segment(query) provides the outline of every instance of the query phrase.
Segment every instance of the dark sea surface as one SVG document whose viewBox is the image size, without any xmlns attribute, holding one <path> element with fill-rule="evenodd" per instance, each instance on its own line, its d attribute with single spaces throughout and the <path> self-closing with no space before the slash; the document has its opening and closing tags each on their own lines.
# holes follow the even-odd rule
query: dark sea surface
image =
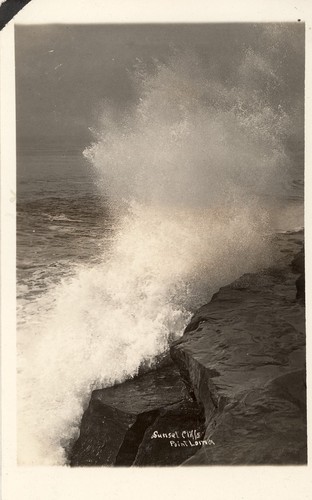
<svg viewBox="0 0 312 500">
<path fill-rule="evenodd" d="M 53 149 L 42 149 L 44 150 L 23 152 L 18 155 L 17 182 L 17 270 L 18 300 L 22 303 L 35 300 L 38 294 L 42 294 L 51 284 L 56 283 L 80 262 L 91 262 L 97 259 L 103 234 L 109 237 L 111 224 L 108 207 L 103 199 L 99 194 L 90 169 L 81 151 L 61 151 Z"/>
</svg>

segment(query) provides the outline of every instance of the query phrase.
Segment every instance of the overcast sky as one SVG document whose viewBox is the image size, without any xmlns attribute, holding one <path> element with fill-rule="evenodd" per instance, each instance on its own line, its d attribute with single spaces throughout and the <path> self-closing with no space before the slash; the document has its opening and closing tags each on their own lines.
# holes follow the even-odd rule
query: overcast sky
<svg viewBox="0 0 312 500">
<path fill-rule="evenodd" d="M 269 51 L 272 41 L 262 36 L 261 25 L 241 24 L 177 25 L 57 25 L 16 26 L 16 47 L 17 136 L 19 145 L 50 141 L 67 141 L 84 146 L 90 139 L 88 128 L 94 125 L 96 113 L 102 99 L 111 101 L 114 106 L 121 110 L 130 105 L 137 97 L 130 73 L 138 58 L 149 64 L 154 57 L 164 61 L 168 58 L 171 48 L 190 50 L 199 55 L 204 65 L 213 68 L 214 74 L 225 81 L 229 79 L 243 52 L 249 46 L 261 49 L 265 54 L 266 44 Z M 285 102 L 298 96 L 302 98 L 304 53 L 304 33 L 303 24 L 292 24 L 279 42 L 284 44 L 284 53 L 285 60 L 280 69 L 288 83 L 283 89 Z M 277 62 L 281 56 L 277 53 Z"/>
</svg>

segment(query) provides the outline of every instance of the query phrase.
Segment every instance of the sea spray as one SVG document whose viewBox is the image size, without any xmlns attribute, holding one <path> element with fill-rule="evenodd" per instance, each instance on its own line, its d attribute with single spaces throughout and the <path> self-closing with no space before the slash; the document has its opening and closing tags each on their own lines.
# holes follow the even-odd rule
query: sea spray
<svg viewBox="0 0 312 500">
<path fill-rule="evenodd" d="M 232 203 L 242 197 L 275 195 L 282 191 L 287 180 L 288 159 L 285 153 L 284 141 L 289 132 L 290 121 L 281 105 L 271 106 L 268 100 L 268 88 L 263 92 L 250 88 L 226 86 L 204 70 L 195 56 L 177 54 L 166 64 L 157 63 L 155 74 L 146 74 L 140 63 L 134 80 L 141 92 L 137 104 L 120 120 L 111 113 L 110 107 L 102 114 L 98 130 L 93 130 L 97 140 L 85 153 L 102 180 L 102 188 L 112 199 L 133 198 L 144 203 L 190 206 L 214 206 L 227 200 Z M 248 50 L 237 71 L 241 74 L 252 71 L 256 74 L 259 62 L 252 69 Z M 263 67 L 259 71 L 263 77 Z"/>
<path fill-rule="evenodd" d="M 178 337 L 188 322 L 193 307 L 207 300 L 216 288 L 239 275 L 242 271 L 253 269 L 255 261 L 264 262 L 267 258 L 265 240 L 247 213 L 239 213 L 229 220 L 215 213 L 177 213 L 135 205 L 121 224 L 114 243 L 110 258 L 95 266 L 82 268 L 72 277 L 67 279 L 39 299 L 36 306 L 41 312 L 41 321 L 29 319 L 27 345 L 19 346 L 24 362 L 20 364 L 22 379 L 19 384 L 20 396 L 20 459 L 22 463 L 63 463 L 66 459 L 64 450 L 77 435 L 79 423 L 92 389 L 112 385 L 136 374 L 143 360 L 149 360 L 166 349 L 169 336 Z"/>
<path fill-rule="evenodd" d="M 119 217 L 113 239 L 94 265 L 78 264 L 71 274 L 27 306 L 28 323 L 19 334 L 19 436 L 19 464 L 66 464 L 66 451 L 78 434 L 81 417 L 93 389 L 115 384 L 135 375 L 143 361 L 150 361 L 168 347 L 168 338 L 181 336 L 194 308 L 207 301 L 215 290 L 243 273 L 257 269 L 270 261 L 270 252 L 267 235 L 270 231 L 266 199 L 282 191 L 287 169 L 287 158 L 284 147 L 289 125 L 288 117 L 281 106 L 272 107 L 267 97 L 270 80 L 276 85 L 276 77 L 270 74 L 270 68 L 255 58 L 254 68 L 267 75 L 264 93 L 247 86 L 253 57 L 250 51 L 243 54 L 238 73 L 240 79 L 248 78 L 241 87 L 230 87 L 203 72 L 200 61 L 191 55 L 176 54 L 166 63 L 156 63 L 153 71 L 147 72 L 139 61 L 134 78 L 139 98 L 121 119 L 106 111 L 95 134 L 95 141 L 85 153 L 97 174 L 99 189 L 109 196 L 113 205 L 118 205 Z"/>
</svg>

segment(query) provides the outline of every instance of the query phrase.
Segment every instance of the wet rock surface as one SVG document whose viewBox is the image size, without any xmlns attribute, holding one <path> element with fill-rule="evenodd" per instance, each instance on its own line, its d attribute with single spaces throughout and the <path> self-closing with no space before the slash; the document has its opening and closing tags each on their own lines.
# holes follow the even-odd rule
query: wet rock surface
<svg viewBox="0 0 312 500">
<path fill-rule="evenodd" d="M 89 406 L 82 419 L 79 438 L 72 449 L 70 460 L 70 465 L 117 465 L 121 466 L 140 465 L 176 465 L 181 463 L 192 455 L 195 451 L 190 447 L 172 447 L 169 438 L 153 437 L 153 434 L 160 435 L 164 433 L 177 432 L 181 433 L 186 429 L 201 429 L 201 434 L 204 435 L 204 413 L 203 408 L 189 397 L 178 371 L 172 364 L 167 363 L 154 371 L 137 377 L 122 384 L 101 390 L 93 391 Z"/>
<path fill-rule="evenodd" d="M 302 242 L 302 233 L 278 235 L 277 250 L 288 248 L 287 254 L 283 253 L 274 266 L 260 273 L 245 275 L 230 285 L 220 289 L 211 302 L 200 309 L 194 316 L 183 337 L 171 347 L 172 358 L 180 369 L 181 375 L 189 389 L 193 391 L 197 400 L 204 405 L 206 418 L 206 438 L 211 438 L 216 445 L 202 448 L 185 463 L 192 465 L 197 464 L 303 464 L 307 461 L 306 434 L 305 317 L 303 304 L 296 293 L 296 281 L 303 265 L 303 254 L 298 255 Z M 299 258 L 302 264 L 298 266 Z"/>
<path fill-rule="evenodd" d="M 163 357 L 154 371 L 147 373 L 144 367 L 138 377 L 113 387 L 94 391 L 81 423 L 80 436 L 70 454 L 70 465 L 113 465 L 117 466 L 223 464 L 303 464 L 307 461 L 305 340 L 303 232 L 278 234 L 275 243 L 276 253 L 273 267 L 254 274 L 246 274 L 214 295 L 210 303 L 199 309 L 192 319 L 181 339 L 173 343 L 170 350 L 172 360 Z M 300 292 L 297 284 L 301 277 Z"/>
</svg>

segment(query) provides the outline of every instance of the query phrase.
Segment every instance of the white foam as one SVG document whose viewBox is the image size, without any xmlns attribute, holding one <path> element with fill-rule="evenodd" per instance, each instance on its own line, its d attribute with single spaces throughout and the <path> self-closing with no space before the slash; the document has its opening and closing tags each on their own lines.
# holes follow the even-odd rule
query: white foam
<svg viewBox="0 0 312 500">
<path fill-rule="evenodd" d="M 20 404 L 19 458 L 22 463 L 63 463 L 65 459 L 63 446 L 77 435 L 79 422 L 92 388 L 110 385 L 136 374 L 141 362 L 152 358 L 166 348 L 170 335 L 179 336 L 190 318 L 191 308 L 207 300 L 216 287 L 236 277 L 244 270 L 251 269 L 266 259 L 265 243 L 243 210 L 227 220 L 223 213 L 218 221 L 217 214 L 170 212 L 136 205 L 120 226 L 110 259 L 92 267 L 80 267 L 74 276 L 65 280 L 34 303 L 29 305 L 27 326 L 24 326 L 19 342 L 20 362 L 19 398 Z"/>
</svg>

